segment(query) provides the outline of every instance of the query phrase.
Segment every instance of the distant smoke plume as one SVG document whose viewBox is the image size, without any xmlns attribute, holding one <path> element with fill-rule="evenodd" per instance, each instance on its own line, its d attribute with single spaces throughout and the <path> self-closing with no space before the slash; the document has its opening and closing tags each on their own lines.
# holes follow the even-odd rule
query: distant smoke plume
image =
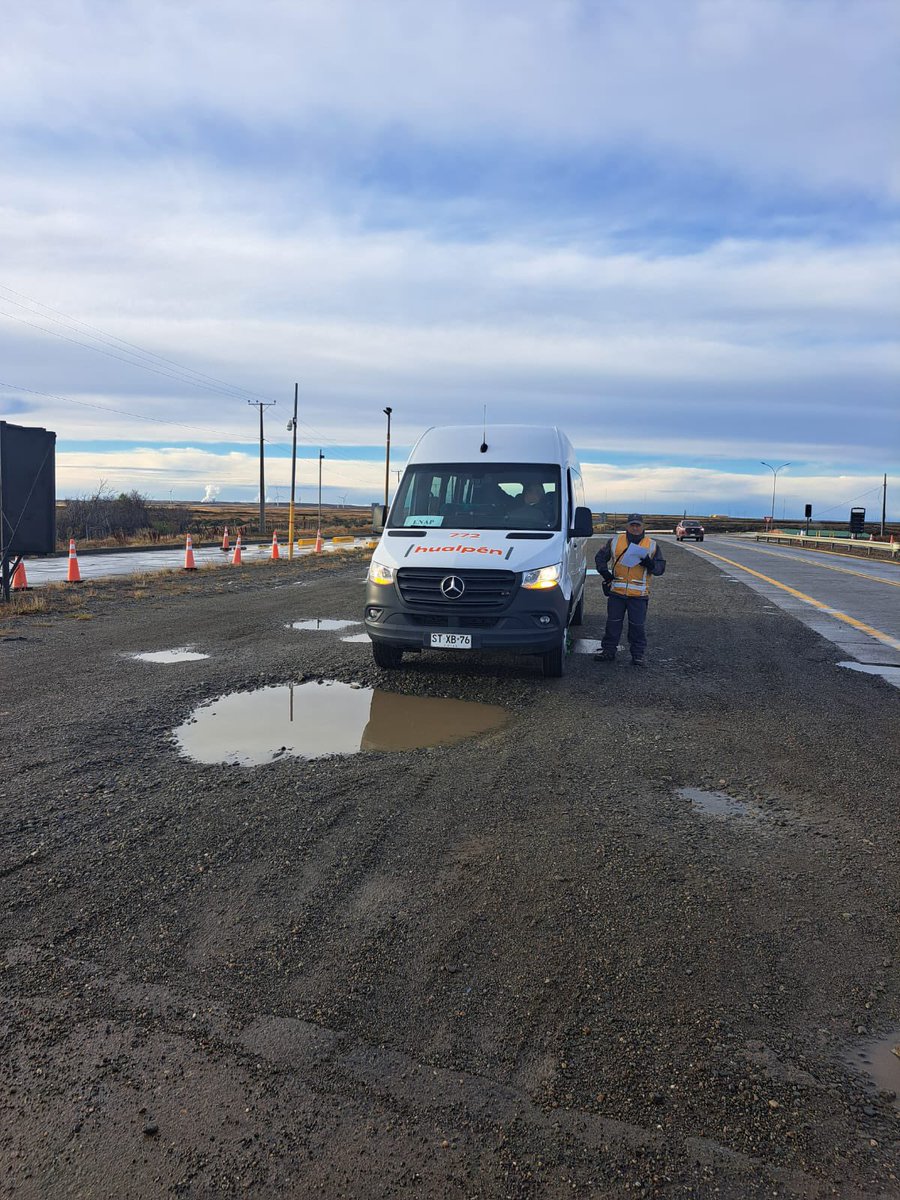
<svg viewBox="0 0 900 1200">
<path fill-rule="evenodd" d="M 220 494 L 221 488 L 217 485 L 207 483 L 201 503 L 210 503 L 215 501 Z"/>
</svg>

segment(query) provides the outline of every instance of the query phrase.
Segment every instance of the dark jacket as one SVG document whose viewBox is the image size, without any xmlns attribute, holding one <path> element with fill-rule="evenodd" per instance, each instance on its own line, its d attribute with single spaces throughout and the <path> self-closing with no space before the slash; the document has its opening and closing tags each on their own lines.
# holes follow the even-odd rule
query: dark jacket
<svg viewBox="0 0 900 1200">
<path fill-rule="evenodd" d="M 613 543 L 619 535 L 615 533 L 595 555 L 595 563 L 598 573 L 606 582 L 610 582 L 613 576 L 609 566 Z M 666 566 L 661 544 L 657 541 L 655 554 L 645 556 L 641 563 L 648 571 L 651 576 L 660 576 L 664 574 Z M 646 534 L 637 535 L 625 532 L 629 543 L 639 543 Z"/>
</svg>

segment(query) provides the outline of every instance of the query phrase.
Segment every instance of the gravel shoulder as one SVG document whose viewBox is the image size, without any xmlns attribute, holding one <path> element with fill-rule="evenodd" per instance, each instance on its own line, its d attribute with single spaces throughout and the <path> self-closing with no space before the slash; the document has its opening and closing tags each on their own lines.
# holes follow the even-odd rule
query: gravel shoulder
<svg viewBox="0 0 900 1200">
<path fill-rule="evenodd" d="M 366 558 L 356 555 L 100 584 L 77 594 L 51 590 L 44 612 L 0 618 L 0 725 L 6 769 L 1 783 L 0 1194 L 19 1197 L 312 1196 L 560 1197 L 564 1196 L 900 1197 L 900 1113 L 890 1094 L 876 1092 L 842 1060 L 859 1042 L 900 1027 L 900 857 L 897 836 L 900 696 L 884 680 L 837 669 L 838 650 L 676 545 L 651 600 L 646 671 L 572 654 L 564 680 L 543 680 L 537 659 L 419 655 L 397 673 L 378 672 L 366 646 L 284 628 L 302 617 L 359 618 Z M 200 702 L 229 691 L 322 677 L 404 692 L 505 705 L 509 726 L 455 746 L 241 768 L 197 765 L 178 757 L 170 733 Z M 678 787 L 717 789 L 749 804 L 749 816 L 719 821 L 695 812 Z M 122 655 L 192 644 L 210 658 L 158 667 Z M 582 637 L 600 637 L 602 597 L 592 578 Z"/>
</svg>

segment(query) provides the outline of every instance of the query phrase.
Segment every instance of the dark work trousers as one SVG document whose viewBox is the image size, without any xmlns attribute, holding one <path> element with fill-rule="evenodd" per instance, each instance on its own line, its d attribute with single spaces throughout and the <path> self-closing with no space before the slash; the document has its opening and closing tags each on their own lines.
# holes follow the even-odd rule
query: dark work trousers
<svg viewBox="0 0 900 1200">
<path fill-rule="evenodd" d="M 622 632 L 626 611 L 628 616 L 628 640 L 632 657 L 639 659 L 643 657 L 646 646 L 645 625 L 649 597 L 625 597 L 613 592 L 608 596 L 606 625 L 602 640 L 602 652 L 614 652 L 618 646 Z"/>
</svg>

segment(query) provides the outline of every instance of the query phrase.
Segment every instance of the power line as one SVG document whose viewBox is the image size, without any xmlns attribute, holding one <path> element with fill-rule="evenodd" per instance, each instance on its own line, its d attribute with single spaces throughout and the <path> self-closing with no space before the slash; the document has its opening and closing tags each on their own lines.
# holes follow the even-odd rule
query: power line
<svg viewBox="0 0 900 1200">
<path fill-rule="evenodd" d="M 133 419 L 182 428 L 190 432 L 201 432 L 214 434 L 220 440 L 222 431 L 206 427 L 190 425 L 178 421 L 154 417 L 150 415 L 84 401 L 76 400 L 70 397 L 58 394 L 53 394 L 0 381 L 0 387 L 16 392 L 22 392 L 87 408 L 129 417 Z M 242 445 L 256 444 L 254 439 L 229 438 L 229 442 Z M 331 472 L 333 478 L 337 478 L 354 486 L 359 486 L 357 482 L 350 480 L 339 472 Z M 288 448 L 278 443 L 268 443 L 273 449 L 282 450 L 287 454 Z M 280 454 L 275 457 L 284 457 Z"/>
<path fill-rule="evenodd" d="M 828 508 L 819 511 L 818 516 L 820 517 L 837 509 L 844 508 L 848 505 L 853 504 L 857 501 L 876 493 L 880 494 L 883 486 L 879 485 L 857 496 L 834 505 Z"/>
<path fill-rule="evenodd" d="M 128 357 L 89 343 L 56 330 L 50 329 L 10 313 L 0 311 L 0 316 L 94 352 L 131 366 L 137 366 L 161 376 L 182 383 L 186 383 L 219 394 L 229 386 L 217 386 L 192 379 L 185 374 L 159 367 L 132 357 Z M 228 394 L 237 400 L 246 398 L 228 389 Z"/>
<path fill-rule="evenodd" d="M 129 417 L 133 419 L 183 428 L 191 432 L 202 432 L 215 434 L 217 439 L 221 440 L 221 430 L 216 430 L 209 427 L 190 425 L 171 419 L 154 417 L 144 413 L 138 413 L 109 406 L 78 400 L 59 394 L 52 394 L 2 381 L 0 381 L 0 386 L 15 392 L 22 392 L 68 403 L 78 406 Z M 252 439 L 233 438 L 228 440 L 241 444 L 252 444 Z"/>
<path fill-rule="evenodd" d="M 63 324 L 67 322 L 92 331 L 92 335 L 98 335 L 96 341 L 118 342 L 123 346 L 127 346 L 148 358 L 155 359 L 205 380 L 210 384 L 215 384 L 216 388 L 222 390 L 229 390 L 242 397 L 253 396 L 258 396 L 257 392 L 251 391 L 238 385 L 228 383 L 202 371 L 198 371 L 172 359 L 167 359 L 165 354 L 158 354 L 153 350 L 148 350 L 134 342 L 127 341 L 125 337 L 120 337 L 77 317 L 73 317 L 69 314 L 24 294 L 0 282 L 0 290 L 11 293 L 25 300 L 39 308 L 46 308 L 47 312 L 54 313 L 63 320 L 55 320 L 51 317 L 43 319 L 54 320 L 54 324 Z M 29 308 L 15 300 L 6 299 L 7 304 L 13 304 L 29 313 Z M 264 401 L 270 397 L 259 396 Z M 42 316 L 39 312 L 33 316 Z"/>
<path fill-rule="evenodd" d="M 161 369 L 134 356 L 124 357 L 45 327 L 8 313 L 0 313 L 7 318 L 115 359 L 129 365 L 138 366 L 169 378 L 206 389 L 225 393 L 237 399 L 253 398 L 273 403 L 272 397 L 227 382 L 146 349 L 138 345 L 26 295 L 6 285 L 0 284 L 0 289 L 62 319 L 58 320 L 35 313 L 24 304 L 6 297 L 1 298 L 34 315 L 65 327 L 65 322 L 94 332 L 107 342 L 117 342 L 134 350 L 146 358 L 152 358 L 175 368 L 175 373 Z M 315 436 L 312 440 L 330 445 L 334 456 L 349 461 L 349 455 L 337 449 L 339 443 L 302 419 L 298 419 L 298 424 Z"/>
</svg>

